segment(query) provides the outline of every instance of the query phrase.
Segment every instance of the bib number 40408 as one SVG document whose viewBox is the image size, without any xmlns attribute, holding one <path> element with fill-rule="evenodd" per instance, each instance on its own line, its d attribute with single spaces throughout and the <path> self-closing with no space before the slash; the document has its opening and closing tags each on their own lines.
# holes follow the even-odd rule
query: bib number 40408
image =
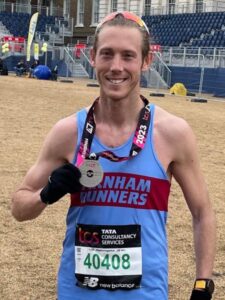
<svg viewBox="0 0 225 300">
<path fill-rule="evenodd" d="M 117 254 L 115 254 L 111 255 L 107 254 L 104 256 L 103 257 L 96 253 L 92 255 L 89 252 L 85 258 L 83 264 L 90 269 L 93 268 L 93 269 L 97 269 L 104 268 L 108 270 L 111 269 L 113 270 L 124 269 L 126 270 L 130 268 L 130 255 L 128 254 L 124 254 L 121 256 L 120 256 Z"/>
</svg>

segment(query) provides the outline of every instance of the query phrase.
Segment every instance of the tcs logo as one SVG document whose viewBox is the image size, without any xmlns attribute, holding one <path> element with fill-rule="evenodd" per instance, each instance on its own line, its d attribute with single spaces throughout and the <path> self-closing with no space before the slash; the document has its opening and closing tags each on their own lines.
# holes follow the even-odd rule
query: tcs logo
<svg viewBox="0 0 225 300">
<path fill-rule="evenodd" d="M 79 228 L 79 242 L 83 244 L 99 244 L 100 240 L 99 239 L 98 232 L 91 232 L 82 230 L 82 228 Z"/>
</svg>

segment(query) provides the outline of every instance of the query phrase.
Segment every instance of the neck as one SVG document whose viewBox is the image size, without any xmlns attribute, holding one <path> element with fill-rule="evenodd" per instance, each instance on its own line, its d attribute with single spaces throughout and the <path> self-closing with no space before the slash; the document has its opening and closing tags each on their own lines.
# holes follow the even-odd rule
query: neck
<svg viewBox="0 0 225 300">
<path fill-rule="evenodd" d="M 116 127 L 120 127 L 126 124 L 126 126 L 134 124 L 137 124 L 141 108 L 143 107 L 143 102 L 139 94 L 138 94 L 128 99 L 121 99 L 119 100 L 115 99 L 103 98 L 101 95 L 95 110 L 95 118 L 97 123 L 103 123 L 112 126 Z"/>
</svg>

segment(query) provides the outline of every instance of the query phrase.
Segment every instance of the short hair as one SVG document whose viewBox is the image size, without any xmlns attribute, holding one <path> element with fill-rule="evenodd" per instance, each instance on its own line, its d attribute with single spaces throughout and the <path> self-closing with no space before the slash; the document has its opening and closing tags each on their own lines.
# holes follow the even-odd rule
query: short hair
<svg viewBox="0 0 225 300">
<path fill-rule="evenodd" d="M 118 12 L 114 18 L 102 24 L 98 29 L 98 26 L 94 36 L 93 47 L 93 51 L 94 49 L 95 53 L 97 52 L 98 42 L 99 33 L 100 33 L 102 29 L 106 26 L 122 26 L 132 28 L 137 28 L 141 34 L 142 36 L 142 60 L 144 60 L 148 55 L 150 48 L 150 38 L 149 34 L 144 26 L 142 27 L 140 26 L 135 22 L 131 20 L 127 19 L 123 16 L 123 14 Z"/>
</svg>

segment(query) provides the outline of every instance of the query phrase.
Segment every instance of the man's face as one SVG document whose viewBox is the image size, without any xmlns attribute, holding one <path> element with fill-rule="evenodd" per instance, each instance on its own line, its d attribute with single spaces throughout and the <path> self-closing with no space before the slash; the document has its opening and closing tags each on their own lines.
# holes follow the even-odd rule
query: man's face
<svg viewBox="0 0 225 300">
<path fill-rule="evenodd" d="M 91 56 L 92 60 L 92 65 L 96 68 L 96 73 L 100 86 L 101 96 L 119 100 L 124 98 L 128 98 L 135 94 L 139 94 L 141 70 L 146 70 L 149 64 L 149 60 L 147 57 L 143 62 L 142 55 L 142 36 L 138 29 L 121 26 L 105 26 L 99 34 L 96 54 L 93 50 Z"/>
</svg>

